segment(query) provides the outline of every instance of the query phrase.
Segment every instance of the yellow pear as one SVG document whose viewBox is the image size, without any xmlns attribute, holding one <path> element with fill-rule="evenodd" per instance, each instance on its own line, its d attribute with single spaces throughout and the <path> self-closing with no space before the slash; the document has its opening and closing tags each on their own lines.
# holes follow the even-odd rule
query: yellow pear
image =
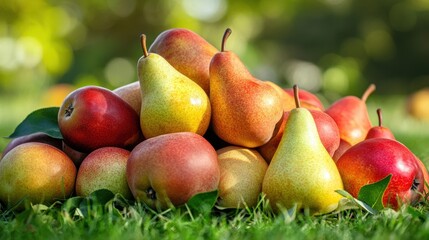
<svg viewBox="0 0 429 240">
<path fill-rule="evenodd" d="M 226 208 L 234 208 L 253 207 L 257 205 L 259 196 L 261 192 L 263 179 L 268 165 L 261 155 L 256 150 L 235 146 L 228 146 L 217 150 L 221 176 L 218 189 L 219 195 L 217 205 Z"/>
<path fill-rule="evenodd" d="M 148 53 L 146 47 L 146 37 L 142 34 L 142 41 L 143 55 L 138 62 L 138 74 L 142 96 L 140 116 L 141 129 L 145 138 L 149 138 L 168 133 L 181 132 L 192 132 L 203 135 L 208 128 L 211 116 L 211 108 L 208 96 L 204 90 L 196 83 L 178 71 L 161 56 L 155 53 Z"/>
<path fill-rule="evenodd" d="M 266 172 L 263 182 L 262 191 L 265 195 L 274 211 L 278 212 L 283 209 L 289 209 L 295 206 L 299 209 L 308 209 L 311 214 L 321 214 L 330 212 L 336 209 L 340 200 L 342 197 L 335 191 L 343 189 L 343 185 L 341 177 L 335 163 L 323 145 L 318 134 L 316 125 L 310 111 L 300 106 L 298 95 L 298 88 L 294 86 L 295 92 L 296 108 L 291 111 L 285 127 L 283 136 Z"/>
</svg>

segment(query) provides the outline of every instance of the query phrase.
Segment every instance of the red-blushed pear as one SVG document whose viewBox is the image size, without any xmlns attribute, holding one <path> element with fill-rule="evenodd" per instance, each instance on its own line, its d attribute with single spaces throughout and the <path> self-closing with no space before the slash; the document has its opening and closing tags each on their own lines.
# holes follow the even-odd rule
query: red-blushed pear
<svg viewBox="0 0 429 240">
<path fill-rule="evenodd" d="M 396 140 L 387 138 L 369 138 L 351 147 L 340 157 L 336 163 L 344 184 L 344 189 L 349 192 L 352 196 L 357 197 L 360 190 L 365 185 L 377 182 L 390 175 L 392 175 L 389 183 L 382 198 L 383 206 L 397 209 L 403 204 L 414 204 L 421 198 L 424 190 L 424 176 L 422 171 L 416 160 L 415 155 L 405 146 Z"/>
<path fill-rule="evenodd" d="M 214 132 L 222 139 L 230 144 L 252 148 L 260 146 L 269 141 L 277 133 L 277 124 L 280 124 L 283 114 L 283 104 L 277 91 L 269 84 L 253 77 L 236 54 L 230 51 L 225 51 L 225 44 L 228 37 L 232 32 L 228 27 L 223 37 L 221 51 L 215 54 L 210 63 L 210 99 L 212 106 L 212 124 Z"/>
<path fill-rule="evenodd" d="M 59 149 L 61 149 L 62 145 L 62 140 L 60 139 L 54 138 L 42 132 L 37 132 L 39 133 L 35 133 L 15 138 L 9 141 L 9 142 L 6 146 L 0 158 L 1 159 L 4 155 L 17 146 L 28 142 L 39 142 L 49 144 Z"/>
<path fill-rule="evenodd" d="M 314 94 L 308 91 L 301 89 L 299 92 L 299 96 L 302 108 L 303 107 L 309 109 L 324 111 L 325 109 L 323 104 L 318 97 Z M 293 102 L 294 96 L 293 88 L 285 88 L 284 90 L 288 95 L 291 100 L 289 102 Z M 296 106 L 292 106 L 290 110 L 294 108 Z"/>
<path fill-rule="evenodd" d="M 366 139 L 375 138 L 384 138 L 395 139 L 394 135 L 393 134 L 389 128 L 382 126 L 382 111 L 379 107 L 376 111 L 377 112 L 378 120 L 378 126 L 371 127 L 366 136 Z"/>
<path fill-rule="evenodd" d="M 198 134 L 190 132 L 179 132 L 161 135 L 151 138 L 145 140 L 139 144 L 132 150 L 128 160 L 126 169 L 127 181 L 134 198 L 138 201 L 143 202 L 150 207 L 154 209 L 160 210 L 183 205 L 193 196 L 199 193 L 214 191 L 218 188 L 220 177 L 220 170 L 216 151 L 208 141 Z"/>
<path fill-rule="evenodd" d="M 364 140 L 369 130 L 372 126 L 368 113 L 366 105 L 366 100 L 375 89 L 375 84 L 370 84 L 361 98 L 354 96 L 347 96 L 340 99 L 331 104 L 325 111 L 329 115 L 333 118 L 339 128 L 341 141 L 338 150 L 339 152 L 334 154 L 334 160 L 337 160 L 341 155 L 344 152 L 350 147 Z"/>
<path fill-rule="evenodd" d="M 57 148 L 45 143 L 35 142 L 26 142 L 14 148 L 5 155 L 0 162 L 0 201 L 4 203 L 6 207 L 13 207 L 21 201 L 25 199 L 34 204 L 42 203 L 49 204 L 57 200 L 62 200 L 71 196 L 74 190 L 76 174 L 76 167 L 69 157 L 63 152 Z M 17 207 L 22 209 L 23 206 Z"/>
<path fill-rule="evenodd" d="M 127 199 L 132 199 L 132 195 L 127 182 L 126 173 L 126 167 L 130 152 L 130 151 L 121 148 L 113 147 L 103 147 L 93 151 L 86 156 L 79 167 L 76 179 L 76 194 L 79 196 L 88 196 L 93 192 L 97 190 L 104 189 L 110 190 L 114 194 L 120 194 Z"/>
<path fill-rule="evenodd" d="M 382 126 L 382 112 L 380 108 L 376 110 L 377 112 L 379 124 L 378 125 L 371 128 L 368 132 L 366 139 L 377 138 L 386 138 L 396 140 L 395 136 L 394 135 L 389 128 Z M 416 156 L 415 157 L 417 162 L 423 173 L 424 179 L 424 184 L 425 194 L 429 194 L 429 188 L 427 183 L 429 183 L 429 173 L 426 167 L 422 161 Z"/>
<path fill-rule="evenodd" d="M 75 90 L 67 96 L 59 110 L 58 117 L 58 124 L 65 143 L 75 150 L 82 152 L 90 152 L 101 147 L 112 146 L 124 148 L 131 148 L 137 144 L 141 139 L 141 133 L 138 115 L 131 106 L 110 90 L 102 87 L 94 86 L 85 86 Z"/>
<path fill-rule="evenodd" d="M 142 97 L 142 93 L 140 87 L 140 83 L 139 81 L 135 81 L 130 83 L 112 90 L 112 92 L 119 96 L 121 98 L 126 102 L 136 111 L 138 115 L 140 114 Z"/>
<path fill-rule="evenodd" d="M 322 143 L 330 155 L 332 157 L 339 146 L 340 142 L 339 130 L 334 120 L 327 114 L 321 110 L 309 109 L 310 112 L 315 122 L 320 139 Z M 267 162 L 269 163 L 275 152 L 282 137 L 284 130 L 285 125 L 291 111 L 286 111 L 288 112 L 284 112 L 284 116 L 278 132 L 270 141 L 263 145 L 257 148 L 258 150 Z"/>
<path fill-rule="evenodd" d="M 188 29 L 180 28 L 172 28 L 160 33 L 149 48 L 149 52 L 157 53 L 163 57 L 177 70 L 195 82 L 209 95 L 209 89 L 210 85 L 209 80 L 209 67 L 211 59 L 218 50 L 198 34 Z"/>
</svg>

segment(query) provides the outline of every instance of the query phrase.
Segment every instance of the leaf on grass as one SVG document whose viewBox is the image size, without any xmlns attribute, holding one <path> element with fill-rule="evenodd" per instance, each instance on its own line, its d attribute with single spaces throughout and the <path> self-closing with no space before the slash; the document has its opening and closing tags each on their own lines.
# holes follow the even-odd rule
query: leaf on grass
<svg viewBox="0 0 429 240">
<path fill-rule="evenodd" d="M 62 139 L 62 136 L 59 130 L 58 123 L 58 115 L 59 107 L 51 107 L 49 108 L 43 108 L 36 110 L 31 113 L 17 126 L 12 134 L 7 138 L 15 138 L 39 132 L 42 132 L 54 138 Z"/>
<path fill-rule="evenodd" d="M 187 202 L 187 206 L 193 211 L 203 214 L 209 213 L 213 208 L 217 200 L 218 196 L 218 192 L 216 189 L 215 191 L 200 193 L 195 195 Z"/>
<path fill-rule="evenodd" d="M 391 179 L 392 175 L 391 174 L 377 182 L 363 186 L 359 192 L 358 195 L 358 199 L 366 203 L 373 208 L 377 210 L 382 210 L 384 207 L 382 202 L 384 193 Z"/>
<path fill-rule="evenodd" d="M 337 194 L 338 193 L 347 199 L 349 202 L 344 201 L 339 203 L 339 208 L 344 207 L 344 208 L 346 207 L 341 204 L 349 204 L 350 202 L 354 204 L 360 208 L 372 214 L 377 214 L 378 212 L 378 211 L 374 209 L 364 202 L 358 199 L 354 198 L 351 194 L 344 190 L 336 190 Z"/>
<path fill-rule="evenodd" d="M 106 204 L 114 198 L 115 196 L 110 190 L 104 189 L 100 189 L 91 193 L 88 197 L 88 199 L 90 199 L 92 203 L 93 204 L 104 205 Z"/>
</svg>

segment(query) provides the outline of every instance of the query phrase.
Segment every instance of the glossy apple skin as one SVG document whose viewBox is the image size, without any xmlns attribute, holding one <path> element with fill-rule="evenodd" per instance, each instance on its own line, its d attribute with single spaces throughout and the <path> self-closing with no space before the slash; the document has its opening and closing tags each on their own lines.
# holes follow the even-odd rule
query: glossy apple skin
<svg viewBox="0 0 429 240">
<path fill-rule="evenodd" d="M 127 183 L 126 174 L 126 167 L 130 152 L 130 151 L 121 148 L 113 147 L 102 147 L 91 152 L 84 158 L 78 170 L 76 181 L 76 194 L 79 196 L 88 196 L 94 191 L 101 189 L 105 189 L 109 190 L 114 194 L 120 194 L 127 199 L 132 199 L 132 195 Z"/>
<path fill-rule="evenodd" d="M 309 110 L 314 119 L 321 141 L 325 148 L 332 157 L 339 146 L 340 142 L 339 130 L 334 120 L 327 114 L 322 111 L 318 110 Z M 280 125 L 278 133 L 267 143 L 262 146 L 257 149 L 268 163 L 269 163 L 276 150 L 281 139 L 282 138 L 286 122 L 288 118 L 290 111 L 284 113 L 283 121 Z"/>
<path fill-rule="evenodd" d="M 145 140 L 137 145 L 131 152 L 127 165 L 127 178 L 128 184 L 135 199 L 143 202 L 153 209 L 162 210 L 170 207 L 183 205 L 193 196 L 198 193 L 213 191 L 218 188 L 220 177 L 220 169 L 217 158 L 217 154 L 215 150 L 206 139 L 197 134 L 189 132 L 179 132 L 161 135 Z"/>
<path fill-rule="evenodd" d="M 14 138 L 9 142 L 3 151 L 2 155 L 0 159 L 5 155 L 11 150 L 17 146 L 28 142 L 39 142 L 49 144 L 59 149 L 63 148 L 62 147 L 62 139 L 53 138 L 46 134 L 41 132 L 37 133 L 36 133 Z"/>
<path fill-rule="evenodd" d="M 19 145 L 8 152 L 0 162 L 0 201 L 9 207 L 13 206 L 18 203 L 21 199 L 26 198 L 33 204 L 42 203 L 52 203 L 56 200 L 65 199 L 71 196 L 74 190 L 76 174 L 76 168 L 73 162 L 65 153 L 49 144 L 34 142 L 30 142 Z"/>
<path fill-rule="evenodd" d="M 397 209 L 402 203 L 409 204 L 413 204 L 421 198 L 421 194 L 424 190 L 424 177 L 414 155 L 409 149 L 399 142 L 395 140 L 384 138 L 373 138 L 361 142 L 351 147 L 340 157 L 336 163 L 344 184 L 344 189 L 349 192 L 352 196 L 357 197 L 361 187 L 381 180 L 392 173 L 392 177 L 383 196 L 383 205 Z"/>
<path fill-rule="evenodd" d="M 96 86 L 85 86 L 74 91 L 67 96 L 59 110 L 58 117 L 59 128 L 65 143 L 74 149 L 81 152 L 88 153 L 98 148 L 109 146 L 113 146 L 123 148 L 130 148 L 134 146 L 138 143 L 142 136 L 139 123 L 140 120 L 138 115 L 131 106 L 110 90 Z"/>
</svg>

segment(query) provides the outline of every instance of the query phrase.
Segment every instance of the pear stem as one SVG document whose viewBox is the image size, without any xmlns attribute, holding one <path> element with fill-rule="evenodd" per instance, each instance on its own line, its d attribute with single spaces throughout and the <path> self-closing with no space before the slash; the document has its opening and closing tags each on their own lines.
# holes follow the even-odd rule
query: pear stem
<svg viewBox="0 0 429 240">
<path fill-rule="evenodd" d="M 294 85 L 293 86 L 294 97 L 296 108 L 300 108 L 301 107 L 299 97 L 299 89 L 297 85 L 296 84 Z"/>
<path fill-rule="evenodd" d="M 362 96 L 361 99 L 363 102 L 367 102 L 366 101 L 370 94 L 374 92 L 376 88 L 375 84 L 370 84 L 370 85 L 366 90 Z"/>
<path fill-rule="evenodd" d="M 222 39 L 221 48 L 221 52 L 224 52 L 225 46 L 226 41 L 231 34 L 232 32 L 233 31 L 229 28 L 228 27 L 225 31 L 225 32 Z"/>
<path fill-rule="evenodd" d="M 141 42 L 141 45 L 143 52 L 144 57 L 148 57 L 149 54 L 148 53 L 146 43 L 146 36 L 145 34 L 141 34 L 140 38 Z"/>
<path fill-rule="evenodd" d="M 382 113 L 381 108 L 379 108 L 376 110 L 378 117 L 379 127 L 382 127 Z"/>
</svg>

